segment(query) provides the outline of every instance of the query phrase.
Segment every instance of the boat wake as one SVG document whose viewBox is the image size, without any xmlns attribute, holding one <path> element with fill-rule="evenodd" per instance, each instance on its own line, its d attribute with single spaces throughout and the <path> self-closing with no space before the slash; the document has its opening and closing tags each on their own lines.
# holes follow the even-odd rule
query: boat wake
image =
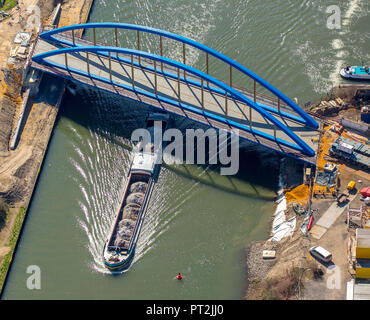
<svg viewBox="0 0 370 320">
<path fill-rule="evenodd" d="M 128 268 L 120 271 L 110 271 L 104 265 L 102 257 L 103 248 L 118 205 L 118 201 L 130 164 L 130 154 L 125 149 L 122 155 L 123 161 L 121 166 L 126 168 L 121 177 L 122 181 L 111 174 L 116 170 L 109 165 L 109 153 L 105 147 L 107 143 L 103 143 L 102 138 L 91 132 L 91 138 L 86 143 L 93 146 L 100 140 L 99 152 L 95 153 L 97 159 L 93 159 L 90 154 L 82 153 L 80 148 L 76 148 L 76 159 L 69 159 L 77 171 L 73 181 L 80 186 L 81 194 L 78 201 L 81 211 L 76 218 L 80 229 L 86 234 L 87 242 L 84 247 L 90 252 L 92 260 L 87 262 L 92 271 L 107 274 L 118 274 L 125 273 L 155 247 L 163 234 L 170 228 L 171 224 L 182 211 L 183 206 L 192 199 L 200 182 L 189 181 L 189 185 L 182 186 L 182 178 L 163 166 L 152 195 L 137 244 L 133 260 Z M 101 181 L 91 173 L 98 171 L 98 164 L 100 168 Z M 205 168 L 199 175 L 206 175 L 209 168 Z"/>
<path fill-rule="evenodd" d="M 86 263 L 92 271 L 104 274 L 120 274 L 127 271 L 153 248 L 161 237 L 169 228 L 171 223 L 181 211 L 181 206 L 191 199 L 198 183 L 191 182 L 191 186 L 181 187 L 180 177 L 163 167 L 156 183 L 146 214 L 135 252 L 134 258 L 129 267 L 121 271 L 111 271 L 106 268 L 102 258 L 103 248 L 118 206 L 120 198 L 130 166 L 132 154 L 129 150 L 122 148 L 122 145 L 130 145 L 130 141 L 119 136 L 112 136 L 111 132 L 93 124 L 104 123 L 109 127 L 110 117 L 116 118 L 111 109 L 114 104 L 107 95 L 102 93 L 93 97 L 89 96 L 91 91 L 81 93 L 93 110 L 88 128 L 76 130 L 71 123 L 68 127 L 68 135 L 73 146 L 74 152 L 68 160 L 76 172 L 71 179 L 78 187 L 80 194 L 76 194 L 76 198 L 80 211 L 75 213 L 76 225 L 86 236 L 86 241 L 82 245 L 86 247 L 91 257 Z M 137 116 L 134 111 L 121 120 L 120 126 L 127 127 L 137 126 L 131 118 Z M 117 100 L 116 96 L 111 99 Z"/>
<path fill-rule="evenodd" d="M 127 169 L 129 166 L 129 156 L 127 150 L 115 150 L 112 152 L 110 143 L 96 133 L 90 131 L 90 137 L 86 143 L 89 147 L 83 151 L 76 147 L 75 159 L 71 158 L 70 161 L 76 170 L 76 175 L 73 179 L 81 191 L 81 196 L 77 199 L 82 214 L 77 214 L 77 221 L 79 226 L 85 233 L 88 241 L 85 245 L 91 255 L 93 260 L 90 265 L 95 271 L 106 273 L 111 273 L 104 266 L 102 259 L 102 253 L 103 249 L 115 211 L 118 201 L 122 184 L 122 177 L 125 177 Z M 83 142 L 78 143 L 81 146 Z M 91 150 L 97 150 L 92 153 Z"/>
</svg>

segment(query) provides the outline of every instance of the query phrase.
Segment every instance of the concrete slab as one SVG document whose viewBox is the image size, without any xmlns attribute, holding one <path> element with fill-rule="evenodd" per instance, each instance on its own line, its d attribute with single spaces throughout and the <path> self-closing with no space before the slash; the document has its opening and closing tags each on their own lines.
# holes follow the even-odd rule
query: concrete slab
<svg viewBox="0 0 370 320">
<path fill-rule="evenodd" d="M 347 284 L 346 296 L 346 300 L 353 300 L 354 296 L 354 280 L 350 280 L 352 281 L 348 281 Z"/>
<path fill-rule="evenodd" d="M 346 206 L 340 207 L 338 206 L 336 202 L 333 203 L 321 217 L 317 223 L 315 224 L 317 225 L 329 229 L 336 220 L 343 212 L 347 207 L 348 204 L 354 199 L 355 195 L 350 195 L 348 199 L 349 201 Z"/>
<path fill-rule="evenodd" d="M 346 207 L 338 207 L 337 203 L 333 203 L 328 209 L 322 216 L 317 223 L 317 225 L 328 229 L 342 213 Z"/>
<path fill-rule="evenodd" d="M 311 236 L 316 239 L 318 240 L 324 235 L 327 230 L 326 228 L 316 225 L 314 225 L 310 231 Z"/>
<path fill-rule="evenodd" d="M 364 282 L 356 283 L 354 284 L 353 293 L 353 300 L 370 300 L 370 283 L 368 283 L 365 279 Z"/>
</svg>

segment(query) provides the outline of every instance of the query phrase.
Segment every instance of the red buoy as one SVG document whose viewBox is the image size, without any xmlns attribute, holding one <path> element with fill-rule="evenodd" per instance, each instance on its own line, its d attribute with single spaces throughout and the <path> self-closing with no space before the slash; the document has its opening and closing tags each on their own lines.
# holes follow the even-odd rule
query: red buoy
<svg viewBox="0 0 370 320">
<path fill-rule="evenodd" d="M 309 231 L 311 228 L 313 220 L 313 216 L 311 216 L 309 222 L 309 224 L 307 230 Z"/>
<path fill-rule="evenodd" d="M 177 276 L 178 281 L 179 280 L 182 280 L 182 276 L 180 272 L 179 272 Z"/>
</svg>

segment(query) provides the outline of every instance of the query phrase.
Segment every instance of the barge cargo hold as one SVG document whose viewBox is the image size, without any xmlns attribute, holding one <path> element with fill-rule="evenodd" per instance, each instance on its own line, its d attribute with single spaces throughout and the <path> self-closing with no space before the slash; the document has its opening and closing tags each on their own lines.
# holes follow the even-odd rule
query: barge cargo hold
<svg viewBox="0 0 370 320">
<path fill-rule="evenodd" d="M 146 128 L 150 133 L 151 140 L 148 147 L 142 139 L 138 144 L 136 149 L 123 193 L 119 208 L 109 234 L 109 237 L 105 244 L 103 254 L 103 260 L 106 267 L 111 270 L 120 270 L 128 267 L 133 257 L 147 208 L 155 182 L 160 170 L 160 161 L 156 160 L 162 156 L 162 145 L 161 141 L 158 145 L 153 144 L 154 138 L 154 123 L 161 122 L 162 128 L 166 128 L 169 120 L 169 114 L 152 113 L 148 115 Z"/>
</svg>

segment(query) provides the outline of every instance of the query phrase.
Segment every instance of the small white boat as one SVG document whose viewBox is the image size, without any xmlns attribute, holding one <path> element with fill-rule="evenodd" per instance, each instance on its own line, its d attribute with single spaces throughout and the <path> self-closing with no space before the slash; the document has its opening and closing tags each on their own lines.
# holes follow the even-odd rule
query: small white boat
<svg viewBox="0 0 370 320">
<path fill-rule="evenodd" d="M 367 64 L 363 66 L 348 66 L 340 70 L 340 74 L 343 78 L 347 79 L 364 80 L 370 80 L 370 70 Z"/>
</svg>

